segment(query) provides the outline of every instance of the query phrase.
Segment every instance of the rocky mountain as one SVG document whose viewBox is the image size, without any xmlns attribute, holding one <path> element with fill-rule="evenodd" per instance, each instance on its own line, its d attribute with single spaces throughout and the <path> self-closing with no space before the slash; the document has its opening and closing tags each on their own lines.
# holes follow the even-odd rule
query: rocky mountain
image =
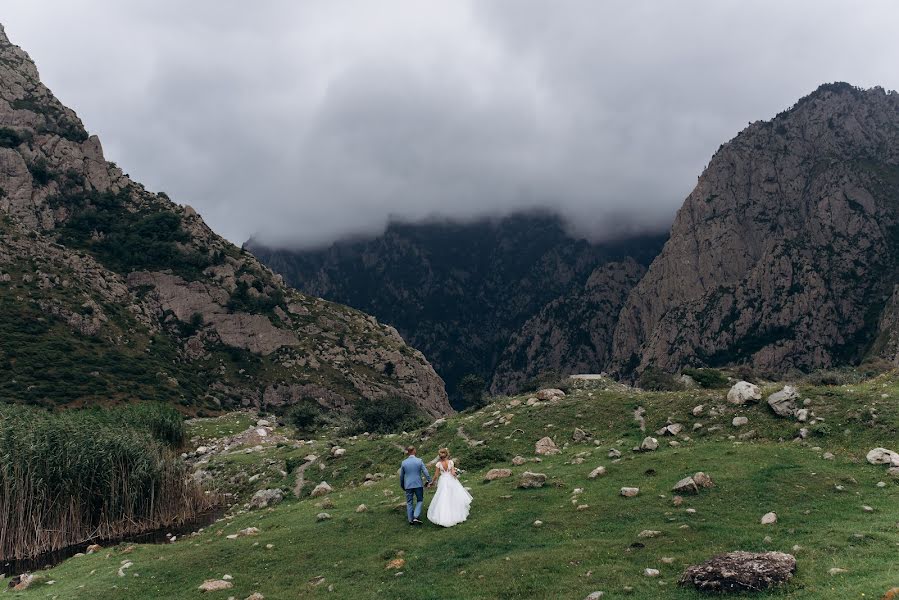
<svg viewBox="0 0 899 600">
<path fill-rule="evenodd" d="M 745 364 L 763 371 L 780 372 L 793 368 L 806 370 L 879 357 L 898 363 L 899 249 L 899 94 L 878 88 L 866 90 L 839 83 L 824 85 L 770 121 L 754 122 L 717 151 L 678 213 L 667 244 L 629 296 L 615 330 L 613 364 L 621 375 L 653 366 L 674 370 L 684 365 Z"/>
<path fill-rule="evenodd" d="M 164 195 L 150 193 L 104 158 L 99 138 L 89 135 L 75 113 L 61 104 L 40 81 L 36 67 L 25 52 L 11 44 L 0 27 L 0 340 L 0 399 L 47 405 L 81 405 L 143 399 L 163 399 L 181 403 L 189 412 L 249 405 L 272 408 L 311 398 L 328 407 L 346 408 L 359 398 L 401 397 L 433 415 L 450 412 L 443 383 L 422 354 L 406 345 L 396 330 L 359 311 L 292 290 L 251 255 L 214 234 L 192 208 L 175 205 Z"/>
<path fill-rule="evenodd" d="M 324 249 L 296 250 L 270 248 L 253 239 L 244 246 L 300 290 L 361 309 L 394 326 L 416 347 L 421 349 L 446 381 L 451 397 L 458 401 L 457 383 L 468 374 L 483 376 L 494 393 L 513 391 L 526 381 L 547 372 L 563 374 L 579 371 L 595 371 L 603 366 L 610 351 L 613 326 L 625 295 L 660 247 L 664 237 L 650 235 L 596 245 L 571 236 L 558 216 L 547 213 L 529 213 L 473 222 L 391 223 L 383 235 L 370 239 L 342 240 Z"/>
</svg>

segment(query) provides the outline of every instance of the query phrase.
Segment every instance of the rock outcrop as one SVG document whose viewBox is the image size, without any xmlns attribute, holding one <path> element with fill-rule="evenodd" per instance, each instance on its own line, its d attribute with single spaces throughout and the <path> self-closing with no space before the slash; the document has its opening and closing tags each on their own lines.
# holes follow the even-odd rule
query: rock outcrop
<svg viewBox="0 0 899 600">
<path fill-rule="evenodd" d="M 361 398 L 401 397 L 434 416 L 451 411 L 442 382 L 421 353 L 407 346 L 396 330 L 358 311 L 296 292 L 249 254 L 212 232 L 193 209 L 176 205 L 163 194 L 150 193 L 105 159 L 98 137 L 89 135 L 75 113 L 62 105 L 42 83 L 28 54 L 11 44 L 0 27 L 0 337 L 0 396 L 47 405 L 140 398 L 169 400 L 194 410 L 243 406 L 272 407 L 307 400 L 344 411 Z M 40 375 L 47 367 L 55 370 L 53 379 Z M 7 352 L 15 346 L 15 361 Z"/>
<path fill-rule="evenodd" d="M 899 204 L 894 200 L 899 192 L 899 94 L 878 88 L 863 90 L 840 83 L 824 85 L 772 120 L 753 123 L 715 154 L 675 219 L 668 242 L 628 298 L 615 331 L 613 360 L 616 371 L 624 375 L 653 366 L 673 371 L 684 365 L 744 364 L 768 372 L 825 367 L 859 361 L 872 351 L 896 360 L 896 311 L 884 306 L 896 307 L 895 288 L 899 274 Z"/>
<path fill-rule="evenodd" d="M 688 567 L 680 581 L 681 585 L 694 587 L 703 592 L 757 592 L 778 587 L 789 581 L 796 571 L 796 561 L 794 555 L 778 552 L 753 553 L 747 552 L 733 552 L 716 556 L 699 565 Z"/>
</svg>

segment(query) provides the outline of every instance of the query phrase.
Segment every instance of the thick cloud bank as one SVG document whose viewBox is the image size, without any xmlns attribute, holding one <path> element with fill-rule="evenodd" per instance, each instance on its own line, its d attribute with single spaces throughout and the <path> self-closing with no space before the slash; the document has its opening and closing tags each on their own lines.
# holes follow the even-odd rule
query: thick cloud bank
<svg viewBox="0 0 899 600">
<path fill-rule="evenodd" d="M 109 158 L 147 186 L 197 208 L 215 229 L 238 244 L 252 235 L 271 243 L 314 246 L 348 234 L 377 233 L 392 216 L 407 220 L 441 216 L 464 219 L 535 207 L 557 207 L 581 233 L 594 238 L 666 225 L 715 149 L 754 119 L 769 118 L 824 82 L 843 80 L 862 86 L 899 87 L 899 37 L 894 34 L 899 6 L 889 1 L 854 3 L 823 0 L 738 2 L 734 1 L 451 0 L 426 2 L 416 0 L 276 1 L 252 3 L 215 0 L 70 0 L 50 4 L 31 0 L 3 0 L 0 16 L 11 39 L 32 53 L 46 83 L 100 135 Z"/>
</svg>

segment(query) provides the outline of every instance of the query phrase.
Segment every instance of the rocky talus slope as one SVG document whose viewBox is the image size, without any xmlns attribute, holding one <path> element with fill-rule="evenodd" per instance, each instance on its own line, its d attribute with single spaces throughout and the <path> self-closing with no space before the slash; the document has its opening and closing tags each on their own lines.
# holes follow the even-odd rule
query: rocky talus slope
<svg viewBox="0 0 899 600">
<path fill-rule="evenodd" d="M 99 138 L 89 135 L 75 113 L 62 105 L 40 81 L 36 67 L 25 52 L 11 44 L 0 27 L 0 338 L 0 396 L 2 400 L 74 405 L 137 399 L 167 399 L 193 410 L 246 406 L 275 407 L 311 398 L 328 407 L 346 408 L 359 398 L 403 397 L 433 416 L 451 411 L 442 381 L 421 353 L 406 345 L 396 330 L 356 310 L 296 292 L 250 255 L 213 233 L 192 208 L 175 205 L 164 195 L 150 193 L 104 158 Z"/>
<path fill-rule="evenodd" d="M 878 88 L 863 90 L 841 83 L 824 85 L 772 120 L 755 122 L 717 151 L 678 213 L 667 244 L 627 300 L 615 332 L 613 360 L 616 370 L 623 375 L 652 366 L 673 370 L 684 365 L 746 364 L 765 371 L 782 372 L 791 368 L 810 369 L 854 362 L 873 356 L 897 361 L 896 285 L 899 259 L 899 94 Z"/>
<path fill-rule="evenodd" d="M 482 375 L 494 392 L 513 392 L 526 380 L 545 373 L 566 374 L 581 370 L 596 371 L 604 365 L 621 301 L 617 299 L 635 283 L 635 275 L 659 252 L 664 236 L 646 235 L 596 245 L 570 235 L 558 215 L 544 213 L 522 213 L 499 219 L 462 223 L 392 223 L 382 235 L 368 240 L 344 240 L 322 249 L 293 250 L 268 247 L 253 239 L 244 246 L 298 289 L 361 309 L 392 325 L 431 360 L 453 396 L 457 383 L 468 374 Z"/>
</svg>

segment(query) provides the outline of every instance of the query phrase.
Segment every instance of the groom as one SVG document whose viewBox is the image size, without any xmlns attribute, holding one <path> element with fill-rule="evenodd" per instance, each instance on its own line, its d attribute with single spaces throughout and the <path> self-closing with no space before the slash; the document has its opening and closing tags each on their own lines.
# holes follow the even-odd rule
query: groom
<svg viewBox="0 0 899 600">
<path fill-rule="evenodd" d="M 402 462 L 399 474 L 401 486 L 405 493 L 407 502 L 407 517 L 410 525 L 421 525 L 420 515 L 422 510 L 424 493 L 423 488 L 422 473 L 430 486 L 431 477 L 423 461 L 416 456 L 416 450 L 414 446 L 406 447 L 407 458 Z M 415 502 L 413 506 L 413 497 Z"/>
</svg>

